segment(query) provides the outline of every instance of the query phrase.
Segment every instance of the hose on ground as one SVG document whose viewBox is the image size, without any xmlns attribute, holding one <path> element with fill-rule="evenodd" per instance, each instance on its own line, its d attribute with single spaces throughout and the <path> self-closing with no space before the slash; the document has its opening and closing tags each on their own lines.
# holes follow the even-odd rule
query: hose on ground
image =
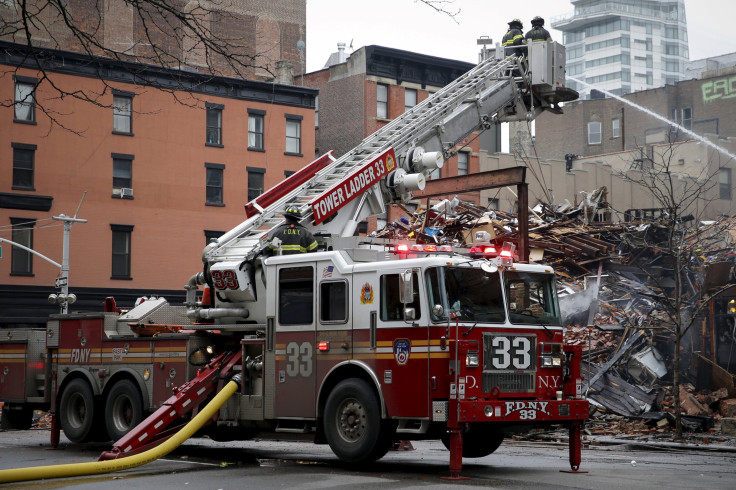
<svg viewBox="0 0 736 490">
<path fill-rule="evenodd" d="M 131 456 L 114 460 L 46 466 L 42 466 L 0 470 L 0 483 L 6 483 L 45 479 L 70 477 L 109 473 L 134 468 L 151 462 L 164 456 L 175 449 L 198 431 L 239 388 L 239 378 L 237 374 L 199 413 L 178 432 L 158 446 L 141 453 Z"/>
</svg>

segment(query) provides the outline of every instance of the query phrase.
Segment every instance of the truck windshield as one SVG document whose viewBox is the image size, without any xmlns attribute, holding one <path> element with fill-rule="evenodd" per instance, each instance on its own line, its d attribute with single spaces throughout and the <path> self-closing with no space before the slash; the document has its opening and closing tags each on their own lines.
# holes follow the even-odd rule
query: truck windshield
<svg viewBox="0 0 736 490">
<path fill-rule="evenodd" d="M 439 317 L 433 313 L 431 318 L 435 321 L 440 321 L 447 317 L 474 322 L 504 323 L 505 319 L 500 278 L 498 273 L 488 273 L 479 268 L 463 267 L 440 267 L 428 269 L 426 273 L 428 295 L 430 299 L 430 306 L 441 305 L 444 311 L 444 317 Z"/>
<path fill-rule="evenodd" d="M 554 284 L 554 276 L 547 274 L 504 271 L 504 287 L 508 303 L 509 320 L 513 324 L 531 325 L 535 324 L 552 325 L 561 325 L 559 309 Z"/>
</svg>

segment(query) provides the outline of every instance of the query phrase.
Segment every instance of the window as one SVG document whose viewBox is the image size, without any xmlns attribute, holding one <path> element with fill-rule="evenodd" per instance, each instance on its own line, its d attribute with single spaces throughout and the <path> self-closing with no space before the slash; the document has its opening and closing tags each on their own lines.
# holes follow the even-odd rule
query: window
<svg viewBox="0 0 736 490">
<path fill-rule="evenodd" d="M 132 162 L 134 159 L 134 155 L 113 153 L 111 154 L 113 161 L 113 197 L 129 199 L 133 199 L 132 172 Z"/>
<path fill-rule="evenodd" d="M 247 200 L 249 202 L 258 197 L 263 193 L 264 187 L 264 179 L 265 169 L 252 167 L 247 167 L 248 177 L 248 195 Z"/>
<path fill-rule="evenodd" d="M 248 109 L 248 150 L 255 150 L 264 151 L 264 120 L 266 112 L 252 109 Z"/>
<path fill-rule="evenodd" d="M 681 125 L 686 129 L 691 130 L 692 128 L 692 112 L 691 108 L 683 108 L 681 114 Z"/>
<path fill-rule="evenodd" d="M 11 241 L 15 242 L 28 248 L 33 250 L 33 229 L 35 225 L 35 219 L 29 218 L 11 218 L 12 234 Z M 33 254 L 29 251 L 16 246 L 12 246 L 11 251 L 11 275 L 20 275 L 29 276 L 33 275 Z"/>
<path fill-rule="evenodd" d="M 381 275 L 380 286 L 380 319 L 383 321 L 404 321 L 404 306 L 400 301 L 399 291 L 400 285 L 398 274 Z M 405 305 L 408 308 L 414 308 L 415 312 L 415 319 L 419 319 L 421 314 L 419 295 L 418 289 L 419 287 L 417 274 L 413 272 L 413 300 Z"/>
<path fill-rule="evenodd" d="M 386 119 L 388 116 L 388 86 L 383 84 L 378 84 L 376 97 L 377 101 L 377 117 Z"/>
<path fill-rule="evenodd" d="M 405 112 L 417 105 L 417 90 L 413 89 L 405 89 Z"/>
<path fill-rule="evenodd" d="M 286 154 L 301 155 L 301 124 L 302 116 L 290 115 L 286 114 Z"/>
<path fill-rule="evenodd" d="M 223 174 L 225 167 L 223 164 L 205 163 L 206 173 L 206 205 L 210 205 L 223 206 Z"/>
<path fill-rule="evenodd" d="M 731 169 L 727 168 L 721 168 L 719 171 L 719 198 L 725 200 L 731 200 Z"/>
<path fill-rule="evenodd" d="M 469 156 L 469 152 L 459 152 L 457 156 L 458 156 L 458 175 L 468 175 Z"/>
<path fill-rule="evenodd" d="M 600 131 L 602 131 L 600 122 L 589 122 L 587 126 L 588 128 L 588 145 L 600 144 L 602 136 Z"/>
<path fill-rule="evenodd" d="M 112 236 L 112 272 L 111 279 L 131 279 L 131 237 L 134 226 L 132 225 L 111 224 Z"/>
<path fill-rule="evenodd" d="M 429 176 L 429 180 L 434 180 L 441 179 L 442 177 L 441 172 L 441 168 L 436 168 L 430 172 Z"/>
<path fill-rule="evenodd" d="M 13 189 L 34 190 L 34 175 L 35 155 L 36 145 L 17 143 L 10 143 L 13 150 L 13 178 L 12 185 Z"/>
<path fill-rule="evenodd" d="M 204 230 L 204 232 L 206 240 L 206 245 L 212 242 L 213 241 L 215 241 L 220 237 L 225 234 L 225 231 L 213 230 Z"/>
<path fill-rule="evenodd" d="M 113 133 L 126 134 L 132 134 L 132 100 L 134 93 L 113 90 Z"/>
<path fill-rule="evenodd" d="M 311 324 L 313 321 L 313 299 L 314 289 L 313 285 L 314 279 L 313 267 L 296 267 L 282 268 L 279 272 L 279 305 L 278 320 L 281 325 L 298 325 Z"/>
<path fill-rule="evenodd" d="M 315 99 L 315 128 L 319 128 L 319 96 L 316 96 Z"/>
<path fill-rule="evenodd" d="M 612 122 L 612 137 L 615 138 L 619 138 L 620 136 L 620 120 L 618 119 L 613 119 Z"/>
<path fill-rule="evenodd" d="M 211 146 L 222 146 L 222 112 L 225 106 L 218 104 L 206 103 L 206 145 Z"/>
<path fill-rule="evenodd" d="M 14 76 L 15 84 L 14 122 L 35 123 L 35 91 L 37 83 L 37 79 L 28 77 Z"/>
<path fill-rule="evenodd" d="M 320 321 L 323 323 L 343 323 L 347 322 L 348 303 L 347 287 L 347 283 L 343 281 L 336 282 L 333 281 L 329 282 L 324 282 L 320 284 Z M 331 274 L 334 266 L 326 266 L 323 274 Z"/>
<path fill-rule="evenodd" d="M 497 198 L 488 198 L 488 202 L 487 209 L 490 210 L 495 211 L 499 210 L 499 199 Z"/>
</svg>

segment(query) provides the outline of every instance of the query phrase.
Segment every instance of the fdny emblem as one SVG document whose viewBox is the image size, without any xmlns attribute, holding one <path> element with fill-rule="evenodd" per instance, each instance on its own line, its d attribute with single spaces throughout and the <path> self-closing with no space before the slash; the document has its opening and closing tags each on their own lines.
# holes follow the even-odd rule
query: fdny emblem
<svg viewBox="0 0 736 490">
<path fill-rule="evenodd" d="M 361 293 L 360 298 L 361 304 L 372 304 L 374 299 L 373 296 L 373 288 L 369 283 L 365 283 L 361 289 Z"/>
<path fill-rule="evenodd" d="M 393 171 L 396 166 L 396 164 L 392 155 L 390 153 L 387 157 L 386 164 L 386 168 L 387 172 Z"/>
<path fill-rule="evenodd" d="M 396 360 L 399 365 L 405 365 L 409 359 L 410 354 L 411 346 L 410 340 L 406 339 L 395 339 L 393 344 L 393 348 L 394 354 Z"/>
</svg>

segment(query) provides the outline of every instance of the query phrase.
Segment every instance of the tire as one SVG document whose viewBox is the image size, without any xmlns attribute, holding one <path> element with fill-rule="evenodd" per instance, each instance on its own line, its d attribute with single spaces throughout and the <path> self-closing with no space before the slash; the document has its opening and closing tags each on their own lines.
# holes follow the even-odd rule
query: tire
<svg viewBox="0 0 736 490">
<path fill-rule="evenodd" d="M 80 379 L 75 379 L 70 382 L 64 390 L 62 394 L 59 406 L 59 420 L 61 428 L 68 439 L 73 442 L 78 443 L 85 442 L 93 438 L 93 433 L 95 409 L 94 397 L 91 388 L 86 380 Z"/>
<path fill-rule="evenodd" d="M 0 428 L 7 430 L 26 430 L 31 428 L 33 420 L 33 410 L 29 408 L 24 408 L 14 409 L 8 406 L 4 406 L 2 409 L 2 413 L 0 416 Z"/>
<path fill-rule="evenodd" d="M 328 397 L 326 402 L 324 420 L 324 430 L 327 441 L 335 455 L 343 461 L 350 463 L 362 463 L 375 461 L 384 455 L 390 447 L 390 441 L 382 430 L 380 407 L 375 393 L 365 381 L 358 379 L 349 379 L 339 382 Z"/>
<path fill-rule="evenodd" d="M 122 380 L 115 383 L 107 396 L 105 404 L 105 414 L 104 419 L 108 435 L 113 441 L 117 441 L 125 435 L 133 428 L 140 424 L 143 419 L 143 408 L 142 397 L 136 385 L 129 380 Z"/>
<path fill-rule="evenodd" d="M 497 429 L 486 424 L 474 424 L 468 432 L 463 433 L 463 444 L 462 457 L 467 458 L 478 458 L 487 456 L 493 453 L 501 444 L 504 438 L 503 433 Z M 448 451 L 450 448 L 450 442 L 449 433 L 444 433 L 440 439 Z"/>
</svg>

